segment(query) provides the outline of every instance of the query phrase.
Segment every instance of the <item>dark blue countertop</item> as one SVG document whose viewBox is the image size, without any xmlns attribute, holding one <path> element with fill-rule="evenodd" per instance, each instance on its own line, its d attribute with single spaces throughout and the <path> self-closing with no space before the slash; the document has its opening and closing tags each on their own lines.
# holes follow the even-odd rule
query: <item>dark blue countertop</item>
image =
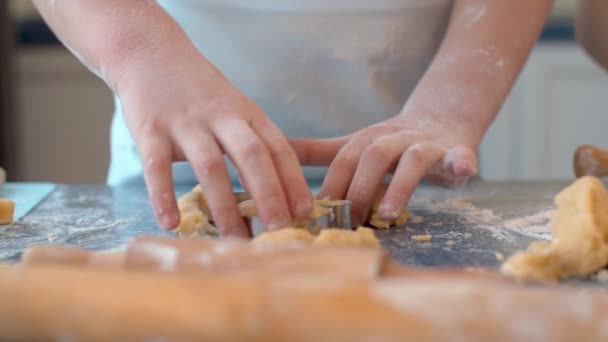
<svg viewBox="0 0 608 342">
<path fill-rule="evenodd" d="M 53 33 L 43 21 L 36 19 L 21 21 L 15 23 L 15 33 L 18 46 L 41 46 L 58 45 L 60 43 Z M 573 24 L 571 20 L 552 20 L 546 25 L 540 37 L 539 41 L 574 41 L 575 37 Z"/>
<path fill-rule="evenodd" d="M 525 183 L 471 182 L 467 187 L 451 190 L 426 184 L 419 186 L 409 206 L 413 220 L 405 226 L 376 231 L 378 238 L 395 259 L 405 264 L 441 267 L 474 267 L 497 268 L 502 260 L 516 251 L 525 249 L 531 242 L 549 238 L 550 232 L 548 222 L 553 210 L 552 197 L 567 184 L 560 182 L 529 182 Z M 139 234 L 168 234 L 157 227 L 145 188 L 141 186 L 111 187 L 87 185 L 76 186 L 60 185 L 35 208 L 6 230 L 0 232 L 0 261 L 17 261 L 24 249 L 33 244 L 52 243 L 96 250 L 110 250 L 123 247 L 131 238 Z M 412 235 L 432 234 L 432 242 L 420 242 L 413 240 Z M 191 186 L 178 186 L 176 192 L 180 195 L 190 190 Z"/>
</svg>

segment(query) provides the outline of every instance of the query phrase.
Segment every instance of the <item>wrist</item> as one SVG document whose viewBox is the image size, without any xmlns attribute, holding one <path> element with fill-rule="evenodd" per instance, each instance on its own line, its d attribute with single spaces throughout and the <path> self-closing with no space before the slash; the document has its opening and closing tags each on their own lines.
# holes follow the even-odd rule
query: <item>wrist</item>
<svg viewBox="0 0 608 342">
<path fill-rule="evenodd" d="M 503 102 L 494 94 L 484 87 L 485 82 L 466 81 L 461 79 L 456 81 L 442 80 L 438 82 L 421 82 L 408 101 L 399 115 L 404 120 L 411 122 L 416 121 L 428 126 L 434 125 L 470 138 L 473 143 L 478 144 L 494 119 Z"/>
<path fill-rule="evenodd" d="M 116 95 L 121 95 L 121 89 L 129 88 L 129 84 L 139 82 L 140 79 L 145 82 L 150 82 L 152 74 L 159 75 L 166 74 L 175 68 L 175 63 L 185 65 L 189 59 L 201 57 L 197 50 L 192 46 L 185 44 L 158 42 L 153 44 L 141 45 L 123 54 L 113 55 L 104 60 L 104 80 Z"/>
<path fill-rule="evenodd" d="M 118 89 L 121 80 L 133 70 L 152 67 L 160 69 L 168 67 L 168 63 L 173 63 L 176 54 L 183 55 L 193 54 L 198 52 L 186 35 L 179 27 L 174 27 L 173 23 L 164 23 L 159 29 L 143 30 L 121 30 L 107 39 L 112 42 L 110 46 L 104 47 L 98 56 L 98 64 L 101 70 L 102 78 L 115 93 Z"/>
</svg>

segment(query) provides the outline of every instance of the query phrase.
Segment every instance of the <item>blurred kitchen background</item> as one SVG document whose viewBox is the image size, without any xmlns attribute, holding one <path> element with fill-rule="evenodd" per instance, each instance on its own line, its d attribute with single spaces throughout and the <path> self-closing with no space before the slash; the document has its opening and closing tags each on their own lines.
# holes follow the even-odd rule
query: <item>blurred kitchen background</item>
<svg viewBox="0 0 608 342">
<path fill-rule="evenodd" d="M 80 64 L 53 36 L 39 18 L 28 0 L 11 0 L 0 4 L 0 164 L 6 168 L 12 181 L 48 181 L 64 183 L 104 183 L 109 155 L 109 128 L 113 106 L 111 94 L 104 84 Z M 480 169 L 482 178 L 491 180 L 520 179 L 564 179 L 572 177 L 571 163 L 573 151 L 579 144 L 590 143 L 608 149 L 608 75 L 588 58 L 575 43 L 572 22 L 575 6 L 575 0 L 558 0 L 554 12 L 541 37 L 522 75 L 480 150 Z"/>
</svg>

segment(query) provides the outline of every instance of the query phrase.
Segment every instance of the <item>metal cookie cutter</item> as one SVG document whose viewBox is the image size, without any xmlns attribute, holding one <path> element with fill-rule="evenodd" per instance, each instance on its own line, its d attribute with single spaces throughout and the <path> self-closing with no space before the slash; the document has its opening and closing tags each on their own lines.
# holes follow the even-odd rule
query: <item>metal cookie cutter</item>
<svg viewBox="0 0 608 342">
<path fill-rule="evenodd" d="M 316 235 L 323 229 L 330 228 L 352 229 L 351 225 L 350 216 L 351 205 L 350 201 L 342 200 L 332 200 L 319 204 L 323 207 L 329 209 L 328 213 L 307 221 L 306 226 L 299 225 L 299 228 L 307 229 L 312 233 Z M 264 232 L 264 225 L 260 217 L 252 217 L 247 219 L 252 235 L 256 237 Z"/>
<path fill-rule="evenodd" d="M 351 207 L 351 202 L 347 200 L 333 200 L 329 203 L 320 205 L 331 210 L 329 214 L 330 218 L 329 226 L 327 227 L 333 228 L 352 229 L 350 217 Z"/>
</svg>

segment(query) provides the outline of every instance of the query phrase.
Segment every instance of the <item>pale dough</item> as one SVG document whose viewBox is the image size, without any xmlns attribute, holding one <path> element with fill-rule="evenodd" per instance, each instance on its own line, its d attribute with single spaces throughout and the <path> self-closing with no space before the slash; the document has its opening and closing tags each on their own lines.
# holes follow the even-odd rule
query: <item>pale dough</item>
<svg viewBox="0 0 608 342">
<path fill-rule="evenodd" d="M 608 265 L 608 195 L 603 184 L 598 178 L 588 176 L 579 179 L 561 192 L 555 198 L 556 212 L 551 220 L 553 239 L 552 243 L 544 242 L 533 243 L 526 252 L 519 252 L 508 259 L 502 266 L 502 272 L 521 280 L 554 281 L 575 276 L 587 276 L 598 271 Z"/>
<path fill-rule="evenodd" d="M 363 247 L 380 248 L 380 243 L 371 228 L 360 227 L 355 231 L 333 228 L 324 229 L 316 236 L 307 230 L 299 228 L 291 228 L 291 227 L 272 232 L 266 232 L 252 241 L 255 243 L 284 243 L 297 241 L 304 243 L 322 246 L 347 247 Z"/>
</svg>

